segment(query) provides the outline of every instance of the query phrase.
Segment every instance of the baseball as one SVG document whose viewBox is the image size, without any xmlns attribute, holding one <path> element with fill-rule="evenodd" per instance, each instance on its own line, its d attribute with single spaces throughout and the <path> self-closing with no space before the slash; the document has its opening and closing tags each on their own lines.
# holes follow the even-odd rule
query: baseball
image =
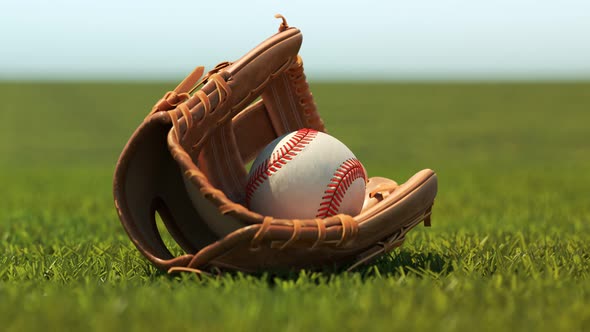
<svg viewBox="0 0 590 332">
<path fill-rule="evenodd" d="M 310 129 L 303 129 L 280 136 L 270 143 L 257 157 L 251 167 L 246 188 L 246 205 L 253 211 L 276 218 L 299 219 L 323 218 L 342 213 L 354 216 L 360 213 L 364 200 L 367 175 L 363 166 L 351 151 L 341 142 L 328 134 Z"/>
</svg>

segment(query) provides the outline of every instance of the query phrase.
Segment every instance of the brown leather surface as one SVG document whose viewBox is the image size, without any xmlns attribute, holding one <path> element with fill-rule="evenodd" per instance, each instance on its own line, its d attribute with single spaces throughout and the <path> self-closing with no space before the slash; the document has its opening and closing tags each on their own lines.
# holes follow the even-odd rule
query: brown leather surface
<svg viewBox="0 0 590 332">
<path fill-rule="evenodd" d="M 197 83 L 203 71 L 199 66 L 173 91 L 169 92 L 161 99 L 129 140 L 121 155 L 115 171 L 114 184 L 115 203 L 122 223 L 130 238 L 144 256 L 161 269 L 180 268 L 200 269 L 211 267 L 248 271 L 341 265 L 366 262 L 401 244 L 406 233 L 423 220 L 429 222 L 431 209 L 437 190 L 437 176 L 432 170 L 423 170 L 401 185 L 387 178 L 375 177 L 369 179 L 363 211 L 357 216 L 338 215 L 323 219 L 301 220 L 283 220 L 257 214 L 242 205 L 247 174 L 244 164 L 252 160 L 263 147 L 281 134 L 302 128 L 325 129 L 306 81 L 301 58 L 297 56 L 302 40 L 301 32 L 282 23 L 280 31 L 233 63 L 223 62 L 205 76 L 202 86 Z M 154 214 L 157 209 L 169 232 L 187 254 L 174 258 L 163 244 L 155 225 Z"/>
<path fill-rule="evenodd" d="M 155 210 L 159 209 L 163 220 L 166 224 L 170 233 L 186 252 L 193 253 L 218 239 L 205 224 L 182 189 L 182 175 L 167 148 L 166 141 L 167 134 L 170 130 L 169 118 L 163 114 L 155 114 L 143 123 L 130 139 L 122 153 L 116 168 L 114 178 L 114 194 L 117 211 L 128 235 L 140 251 L 160 268 L 168 268 L 163 261 L 173 258 L 163 243 L 155 225 Z M 191 237 L 191 241 L 186 240 L 187 235 Z M 175 226 L 183 225 L 182 229 Z"/>
<path fill-rule="evenodd" d="M 241 155 L 241 159 L 246 163 L 254 160 L 257 154 L 271 141 L 279 136 L 272 125 L 271 121 L 263 101 L 259 101 L 245 109 L 234 117 L 232 121 L 234 134 Z"/>
</svg>

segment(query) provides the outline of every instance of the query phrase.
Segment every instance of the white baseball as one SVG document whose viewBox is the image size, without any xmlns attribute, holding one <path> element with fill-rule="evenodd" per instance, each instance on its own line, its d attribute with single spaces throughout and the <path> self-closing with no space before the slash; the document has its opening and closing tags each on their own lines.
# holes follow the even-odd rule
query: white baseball
<svg viewBox="0 0 590 332">
<path fill-rule="evenodd" d="M 284 135 L 274 140 L 258 155 L 251 168 L 246 189 L 246 204 L 251 210 L 267 216 L 278 218 L 301 219 L 323 218 L 341 213 L 356 216 L 361 210 L 364 200 L 367 177 L 365 169 L 352 152 L 341 142 L 328 134 L 310 129 L 302 129 Z"/>
</svg>

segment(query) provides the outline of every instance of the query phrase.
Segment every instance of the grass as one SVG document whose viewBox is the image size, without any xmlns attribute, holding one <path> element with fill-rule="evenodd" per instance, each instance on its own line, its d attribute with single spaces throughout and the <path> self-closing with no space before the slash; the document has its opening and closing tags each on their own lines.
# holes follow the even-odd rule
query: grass
<svg viewBox="0 0 590 332">
<path fill-rule="evenodd" d="M 228 274 L 219 278 L 171 277 L 154 269 L 134 248 L 119 223 L 112 201 L 111 177 L 122 146 L 154 102 L 174 84 L 59 84 L 0 83 L 0 203 L 0 322 L 3 331 L 126 330 L 228 330 L 243 331 L 360 330 L 461 331 L 465 330 L 590 331 L 590 208 L 588 190 L 590 183 L 590 141 L 589 130 L 590 84 L 311 84 L 314 95 L 330 133 L 345 142 L 366 166 L 370 176 L 385 176 L 403 181 L 421 168 L 432 168 L 439 174 L 440 188 L 433 214 L 433 228 L 419 227 L 410 233 L 404 246 L 373 264 L 350 273 L 300 271 L 281 276 Z"/>
</svg>

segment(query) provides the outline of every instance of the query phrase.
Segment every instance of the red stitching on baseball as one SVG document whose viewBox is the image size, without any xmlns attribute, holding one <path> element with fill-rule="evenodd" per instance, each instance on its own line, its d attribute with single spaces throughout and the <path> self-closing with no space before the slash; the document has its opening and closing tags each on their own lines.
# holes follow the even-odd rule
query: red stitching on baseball
<svg viewBox="0 0 590 332">
<path fill-rule="evenodd" d="M 267 159 L 257 167 L 246 185 L 246 206 L 249 206 L 251 198 L 260 185 L 272 175 L 277 172 L 284 165 L 300 152 L 316 137 L 318 132 L 316 130 L 304 128 L 299 130 L 282 146 L 277 150 Z"/>
<path fill-rule="evenodd" d="M 345 194 L 352 183 L 359 178 L 363 178 L 367 183 L 367 176 L 364 168 L 358 159 L 352 158 L 343 162 L 335 172 L 326 189 L 316 216 L 316 218 L 324 218 L 338 214 L 339 209 Z"/>
</svg>

